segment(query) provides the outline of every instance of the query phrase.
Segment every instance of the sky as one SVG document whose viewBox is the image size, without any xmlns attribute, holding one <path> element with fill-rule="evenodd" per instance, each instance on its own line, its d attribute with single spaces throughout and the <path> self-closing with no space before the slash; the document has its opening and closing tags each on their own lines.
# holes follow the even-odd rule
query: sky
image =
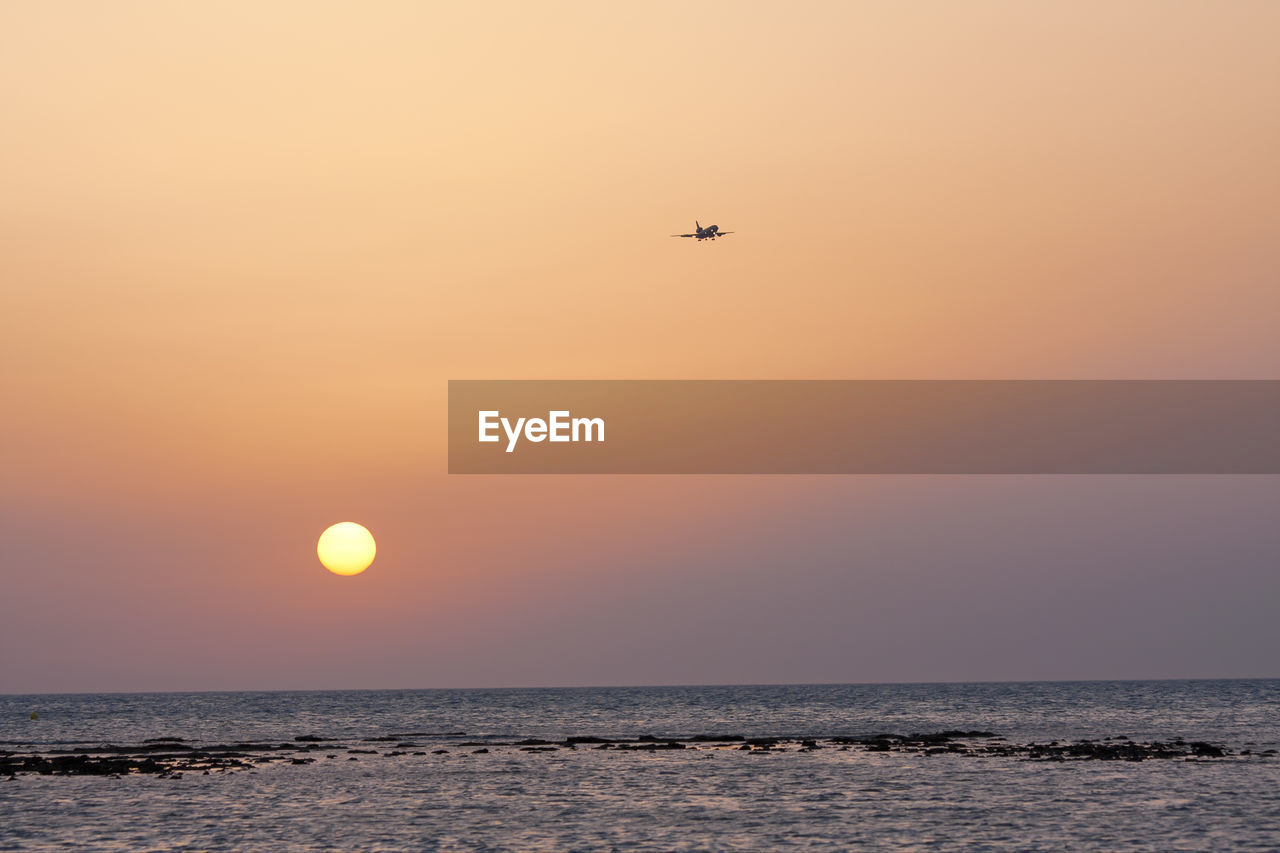
<svg viewBox="0 0 1280 853">
<path fill-rule="evenodd" d="M 1269 2 L 943 2 L 659 3 L 51 2 L 0 6 L 0 693 L 33 692 L 1225 677 L 1280 677 L 1280 481 L 1274 477 L 1097 477 L 451 476 L 445 472 L 448 379 L 1280 379 L 1280 239 L 1280 4 Z M 316 562 L 316 537 L 342 519 L 364 523 L 378 540 L 378 559 L 362 576 L 337 578 Z M 697 221 L 736 233 L 712 244 L 669 238 Z"/>
</svg>

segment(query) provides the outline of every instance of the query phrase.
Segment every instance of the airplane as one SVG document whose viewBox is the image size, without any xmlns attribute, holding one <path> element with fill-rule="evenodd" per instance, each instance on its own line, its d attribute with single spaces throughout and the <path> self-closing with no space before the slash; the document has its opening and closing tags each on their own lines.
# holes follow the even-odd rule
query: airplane
<svg viewBox="0 0 1280 853">
<path fill-rule="evenodd" d="M 714 240 L 718 237 L 733 233 L 719 231 L 718 225 L 710 225 L 704 228 L 695 220 L 696 233 L 691 233 L 670 235 L 674 237 L 692 237 L 699 241 L 708 239 Z"/>
</svg>

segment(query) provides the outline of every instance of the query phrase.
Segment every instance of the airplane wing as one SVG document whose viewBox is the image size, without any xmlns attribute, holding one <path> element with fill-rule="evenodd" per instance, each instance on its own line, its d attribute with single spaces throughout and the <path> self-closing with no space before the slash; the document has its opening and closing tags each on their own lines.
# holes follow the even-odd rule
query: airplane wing
<svg viewBox="0 0 1280 853">
<path fill-rule="evenodd" d="M 696 237 L 696 234 L 675 234 L 669 236 L 678 237 L 686 237 L 684 238 L 692 237 Z"/>
</svg>

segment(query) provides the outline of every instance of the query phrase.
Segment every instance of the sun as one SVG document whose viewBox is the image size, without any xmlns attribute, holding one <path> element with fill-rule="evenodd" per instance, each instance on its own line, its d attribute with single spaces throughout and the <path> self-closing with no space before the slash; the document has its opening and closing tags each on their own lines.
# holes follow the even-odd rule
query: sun
<svg viewBox="0 0 1280 853">
<path fill-rule="evenodd" d="M 317 545 L 317 552 L 320 562 L 330 571 L 339 575 L 349 576 L 360 574 L 373 562 L 376 552 L 376 545 L 373 537 L 367 528 L 354 522 L 340 522 L 329 527 L 320 536 Z"/>
</svg>

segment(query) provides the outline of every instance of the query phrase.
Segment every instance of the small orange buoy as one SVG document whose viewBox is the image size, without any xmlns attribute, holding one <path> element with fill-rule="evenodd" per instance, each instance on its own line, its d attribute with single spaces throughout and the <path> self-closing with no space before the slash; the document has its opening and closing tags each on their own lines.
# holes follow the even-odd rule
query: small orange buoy
<svg viewBox="0 0 1280 853">
<path fill-rule="evenodd" d="M 34 720 L 38 720 L 38 713 L 32 711 L 28 719 Z"/>
</svg>

